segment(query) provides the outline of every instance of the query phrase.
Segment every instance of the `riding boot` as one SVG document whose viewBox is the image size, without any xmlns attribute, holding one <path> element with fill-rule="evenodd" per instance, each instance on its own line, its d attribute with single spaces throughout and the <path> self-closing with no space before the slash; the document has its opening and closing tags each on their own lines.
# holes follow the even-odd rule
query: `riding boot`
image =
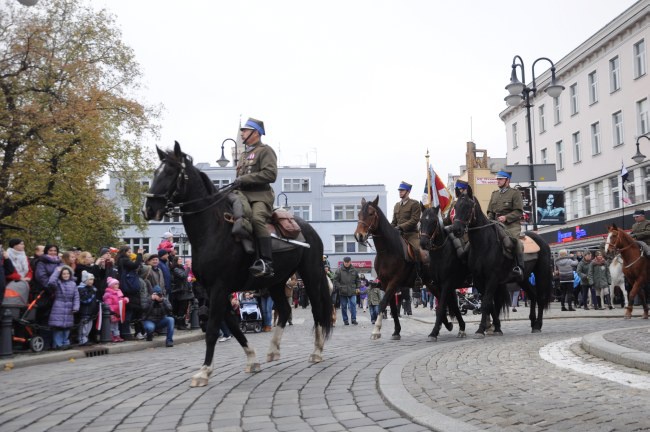
<svg viewBox="0 0 650 432">
<path fill-rule="evenodd" d="M 272 237 L 259 237 L 258 241 L 260 253 L 260 258 L 254 262 L 254 263 L 249 269 L 250 273 L 255 277 L 273 277 L 274 273 L 272 265 Z"/>
<path fill-rule="evenodd" d="M 517 282 L 523 282 L 524 278 L 524 257 L 523 248 L 518 245 L 516 247 L 517 249 L 515 255 L 514 253 L 515 259 L 515 265 L 512 270 L 512 274 Z"/>
<path fill-rule="evenodd" d="M 467 262 L 468 253 L 469 249 L 469 243 L 463 244 L 462 240 L 454 235 L 451 229 L 448 233 L 452 240 L 452 243 L 455 247 L 458 258 L 465 263 Z"/>
</svg>

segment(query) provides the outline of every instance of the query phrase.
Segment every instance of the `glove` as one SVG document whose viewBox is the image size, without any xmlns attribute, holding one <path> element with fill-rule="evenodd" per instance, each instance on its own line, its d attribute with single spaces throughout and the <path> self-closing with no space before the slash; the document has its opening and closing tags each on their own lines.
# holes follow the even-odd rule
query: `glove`
<svg viewBox="0 0 650 432">
<path fill-rule="evenodd" d="M 242 183 L 241 179 L 237 178 L 232 182 L 232 188 L 235 189 L 240 189 L 242 185 Z"/>
</svg>

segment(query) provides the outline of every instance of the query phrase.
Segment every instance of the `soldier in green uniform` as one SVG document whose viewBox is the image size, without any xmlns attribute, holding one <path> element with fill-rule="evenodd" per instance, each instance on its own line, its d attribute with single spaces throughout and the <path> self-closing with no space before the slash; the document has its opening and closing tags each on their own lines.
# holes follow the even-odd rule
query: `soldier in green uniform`
<svg viewBox="0 0 650 432">
<path fill-rule="evenodd" d="M 643 249 L 645 252 L 646 256 L 650 256 L 650 221 L 646 220 L 645 214 L 644 210 L 639 209 L 634 212 L 633 216 L 635 221 L 631 229 L 631 235 Z"/>
<path fill-rule="evenodd" d="M 256 277 L 272 277 L 274 273 L 272 266 L 272 240 L 266 226 L 272 214 L 272 209 L 275 199 L 274 191 L 269 184 L 276 182 L 277 172 L 277 158 L 273 149 L 261 142 L 261 136 L 265 134 L 264 123 L 260 120 L 249 118 L 241 128 L 240 132 L 245 148 L 243 153 L 237 164 L 236 178 L 233 184 L 234 188 L 239 189 L 249 202 L 251 206 L 252 214 L 251 224 L 259 245 L 259 253 L 260 257 L 249 269 L 252 275 Z"/>
<path fill-rule="evenodd" d="M 499 189 L 492 193 L 487 210 L 487 215 L 490 220 L 494 220 L 503 224 L 507 232 L 512 238 L 517 239 L 521 232 L 521 226 L 520 221 L 523 214 L 523 200 L 520 192 L 510 187 L 511 173 L 501 170 L 496 175 L 497 182 Z M 523 252 L 523 248 L 517 245 L 516 251 L 512 251 L 515 258 L 515 266 L 513 269 L 513 273 L 519 280 L 523 280 L 523 267 L 524 263 Z"/>
<path fill-rule="evenodd" d="M 398 229 L 400 233 L 413 248 L 417 257 L 419 253 L 419 240 L 418 225 L 421 214 L 421 207 L 419 202 L 409 197 L 412 185 L 406 182 L 402 181 L 398 188 L 400 200 L 394 207 L 393 218 L 391 224 Z"/>
</svg>

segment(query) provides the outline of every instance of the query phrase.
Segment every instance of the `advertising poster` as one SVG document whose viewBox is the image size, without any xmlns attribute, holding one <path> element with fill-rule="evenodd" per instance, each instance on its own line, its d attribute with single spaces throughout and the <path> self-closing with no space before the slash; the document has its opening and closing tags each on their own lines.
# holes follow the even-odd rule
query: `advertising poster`
<svg viewBox="0 0 650 432">
<path fill-rule="evenodd" d="M 565 224 L 566 216 L 564 191 L 555 191 L 543 190 L 537 189 L 537 221 L 539 225 L 561 225 Z"/>
</svg>

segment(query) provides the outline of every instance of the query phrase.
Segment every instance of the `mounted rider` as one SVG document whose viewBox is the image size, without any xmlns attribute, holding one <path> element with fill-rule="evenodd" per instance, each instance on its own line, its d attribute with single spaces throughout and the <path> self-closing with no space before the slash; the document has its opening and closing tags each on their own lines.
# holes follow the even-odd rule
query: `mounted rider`
<svg viewBox="0 0 650 432">
<path fill-rule="evenodd" d="M 512 242 L 515 246 L 515 250 L 511 251 L 515 261 L 515 265 L 511 272 L 519 281 L 523 281 L 523 274 L 524 260 L 523 247 L 518 240 L 521 235 L 521 220 L 523 213 L 523 200 L 520 192 L 510 187 L 510 181 L 512 176 L 511 172 L 501 170 L 496 173 L 497 182 L 499 189 L 493 192 L 490 199 L 487 210 L 487 215 L 490 220 L 494 220 L 500 222 L 504 227 L 509 236 L 517 242 Z"/>
<path fill-rule="evenodd" d="M 237 164 L 235 181 L 232 188 L 239 189 L 249 202 L 252 210 L 251 224 L 259 246 L 259 257 L 249 269 L 252 275 L 256 277 L 270 277 L 274 276 L 272 264 L 272 239 L 267 229 L 267 224 L 270 220 L 275 199 L 275 194 L 270 185 L 276 181 L 278 171 L 277 166 L 277 156 L 271 147 L 262 143 L 261 136 L 265 134 L 264 124 L 260 119 L 249 118 L 240 130 L 242 141 L 246 146 Z"/>
<path fill-rule="evenodd" d="M 393 218 L 391 223 L 392 227 L 396 227 L 400 234 L 411 246 L 417 261 L 419 256 L 420 246 L 418 227 L 421 214 L 421 207 L 419 202 L 409 197 L 412 185 L 406 182 L 402 181 L 397 189 L 401 200 L 394 205 Z"/>
<path fill-rule="evenodd" d="M 631 228 L 631 235 L 637 242 L 641 248 L 644 252 L 646 256 L 650 258 L 650 221 L 647 220 L 645 216 L 645 210 L 639 209 L 632 213 L 635 221 Z"/>
</svg>

